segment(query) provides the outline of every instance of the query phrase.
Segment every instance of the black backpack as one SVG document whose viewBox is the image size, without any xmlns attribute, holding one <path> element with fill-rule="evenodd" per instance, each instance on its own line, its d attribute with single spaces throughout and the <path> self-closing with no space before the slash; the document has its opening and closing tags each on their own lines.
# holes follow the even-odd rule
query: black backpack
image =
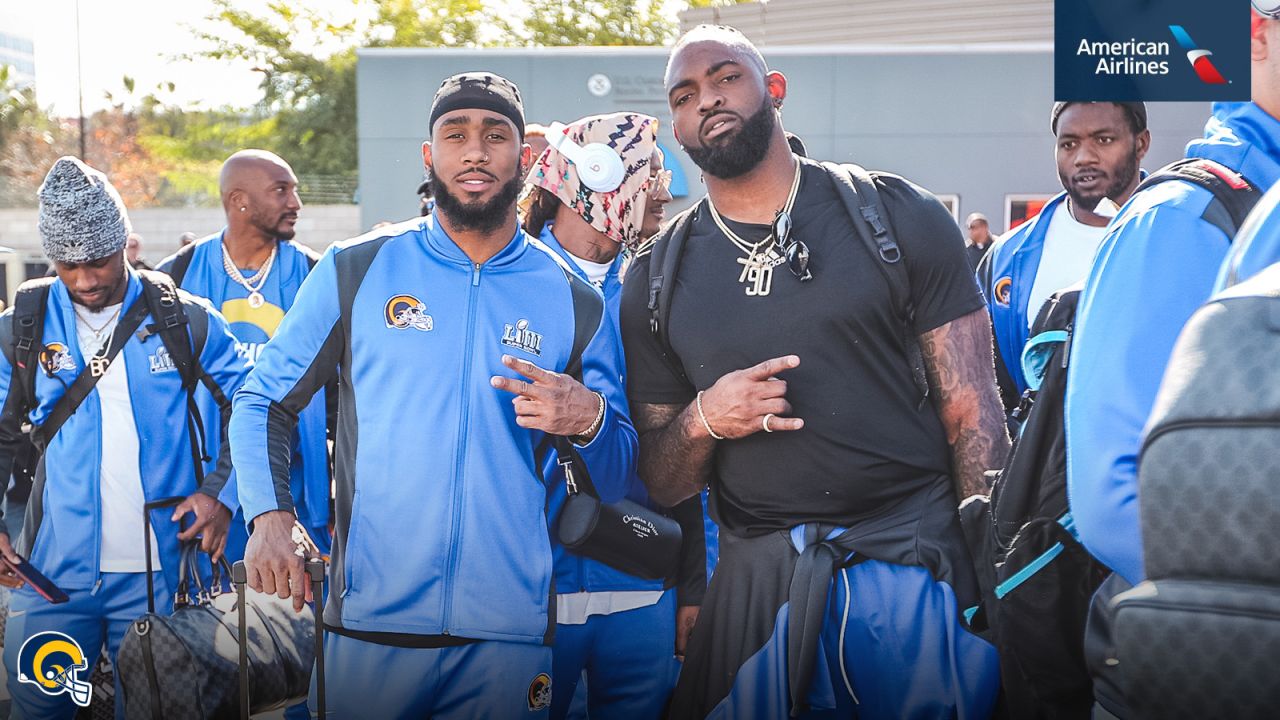
<svg viewBox="0 0 1280 720">
<path fill-rule="evenodd" d="M 877 265 L 883 272 L 890 288 L 891 299 L 900 323 L 903 344 L 922 406 L 928 397 L 929 389 L 922 353 L 914 327 L 915 310 L 910 291 L 910 283 L 901 248 L 885 220 L 887 216 L 875 185 L 875 175 L 857 165 L 825 162 L 821 164 L 832 179 L 859 239 L 873 256 L 881 260 Z M 706 209 L 706 198 L 679 214 L 659 236 L 638 251 L 638 255 L 649 254 L 647 301 L 651 330 L 668 365 L 682 378 L 688 379 L 670 343 L 669 331 L 672 297 L 676 284 L 676 278 L 694 219 Z"/>
<path fill-rule="evenodd" d="M 1069 355 L 1079 287 L 1056 292 L 1038 313 L 1022 362 L 1029 385 L 1013 415 L 1018 431 L 1005 467 L 995 473 L 991 496 L 972 498 L 961 509 L 962 524 L 977 568 L 982 601 L 965 613 L 971 628 L 993 643 L 1000 653 L 1004 708 L 1011 718 L 1088 718 L 1094 702 L 1093 684 L 1085 664 L 1084 641 L 1086 621 L 1094 592 L 1111 571 L 1090 555 L 1078 539 L 1067 500 L 1064 405 Z M 1171 180 L 1186 180 L 1212 192 L 1215 198 L 1202 217 L 1232 237 L 1259 198 L 1257 190 L 1237 173 L 1211 160 L 1185 158 L 1151 174 L 1134 192 Z"/>
<path fill-rule="evenodd" d="M 144 303 L 153 322 L 136 331 L 140 339 L 152 334 L 159 335 L 180 376 L 183 389 L 187 397 L 187 425 L 197 487 L 204 482 L 203 464 L 211 460 L 204 442 L 205 427 L 195 399 L 196 387 L 202 383 L 213 396 L 223 414 L 230 413 L 230 401 L 199 363 L 198 357 L 204 346 L 208 323 L 190 324 L 184 303 L 173 280 L 163 272 L 137 271 L 144 291 L 138 302 Z M 48 296 L 55 278 L 40 278 L 25 282 L 17 290 L 14 301 L 10 342 L 0 344 L 13 369 L 12 389 L 21 394 L 18 413 L 24 420 L 35 404 L 36 377 L 41 368 L 39 356 L 43 348 L 42 339 Z M 77 380 L 54 407 L 42 425 L 25 429 L 22 445 L 16 453 L 14 479 L 27 481 L 27 494 L 43 451 L 65 421 L 73 414 L 92 388 L 91 383 L 79 390 Z M 23 463 L 20 477 L 18 463 Z"/>
</svg>

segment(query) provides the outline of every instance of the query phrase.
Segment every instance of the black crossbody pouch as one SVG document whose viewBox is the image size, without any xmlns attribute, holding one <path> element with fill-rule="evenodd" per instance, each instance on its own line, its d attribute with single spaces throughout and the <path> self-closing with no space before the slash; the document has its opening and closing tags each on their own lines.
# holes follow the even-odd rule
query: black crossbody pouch
<svg viewBox="0 0 1280 720">
<path fill-rule="evenodd" d="M 555 532 L 560 543 L 574 553 L 603 563 L 628 574 L 645 579 L 656 580 L 674 577 L 678 564 L 682 539 L 680 525 L 671 518 L 636 502 L 625 499 L 612 503 L 604 503 L 596 495 L 587 469 L 567 438 L 557 435 L 554 439 L 559 464 L 564 472 L 568 496 L 556 520 Z"/>
</svg>

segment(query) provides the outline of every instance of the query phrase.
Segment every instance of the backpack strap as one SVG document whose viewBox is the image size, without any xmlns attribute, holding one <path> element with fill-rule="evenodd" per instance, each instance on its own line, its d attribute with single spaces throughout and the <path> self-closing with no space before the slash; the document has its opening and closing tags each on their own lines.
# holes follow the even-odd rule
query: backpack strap
<svg viewBox="0 0 1280 720">
<path fill-rule="evenodd" d="M 582 357 L 586 348 L 598 330 L 604 311 L 603 299 L 595 289 L 575 275 L 568 268 L 561 266 L 570 286 L 574 312 L 575 323 L 574 340 L 570 357 L 563 372 L 581 382 L 583 369 Z"/>
<path fill-rule="evenodd" d="M 229 400 L 200 364 L 198 358 L 207 336 L 207 321 L 198 325 L 203 329 L 198 343 L 194 337 L 197 324 L 191 322 L 177 288 L 177 281 L 171 276 L 158 271 L 137 271 L 142 281 L 143 291 L 153 322 L 138 333 L 139 341 L 153 334 L 159 336 L 178 372 L 187 401 L 186 422 L 197 488 L 204 483 L 203 464 L 212 460 L 205 439 L 205 426 L 195 397 L 196 387 L 202 383 L 209 390 L 222 412 L 230 412 Z"/>
<path fill-rule="evenodd" d="M 43 452 L 64 424 L 78 409 L 91 392 L 104 372 L 95 368 L 95 357 L 85 366 L 52 409 L 42 424 L 32 429 L 31 433 L 33 442 Z M 148 314 L 148 306 L 140 296 L 119 318 L 111 337 L 110 344 L 103 356 L 108 364 L 113 361 Z"/>
<path fill-rule="evenodd" d="M 48 297 L 56 277 L 44 277 L 23 282 L 17 289 L 14 302 L 12 346 L 13 354 L 11 361 L 18 386 L 24 394 L 23 401 L 24 412 L 35 406 L 35 386 Z"/>
<path fill-rule="evenodd" d="M 877 265 L 882 271 L 889 286 L 892 304 L 902 327 L 902 339 L 914 382 L 920 394 L 920 406 L 929 396 L 929 386 L 922 352 L 914 326 L 915 310 L 910 289 L 910 281 L 901 250 L 886 219 L 887 217 L 872 175 L 859 165 L 824 162 L 823 166 L 831 177 L 839 195 L 852 221 L 855 232 L 872 255 L 881 261 Z"/>
<path fill-rule="evenodd" d="M 647 307 L 650 317 L 650 330 L 658 344 L 664 360 L 677 376 L 688 383 L 688 378 L 671 345 L 669 331 L 671 312 L 671 303 L 680 264 L 694 221 L 708 200 L 704 198 L 693 206 L 676 216 L 663 234 L 649 245 L 649 265 Z"/>
<path fill-rule="evenodd" d="M 569 283 L 572 297 L 575 322 L 574 339 L 570 357 L 563 372 L 579 381 L 583 382 L 583 366 L 582 357 L 586 348 L 598 330 L 605 309 L 603 298 L 595 289 L 575 275 L 568 267 L 560 265 Z M 557 461 L 564 470 L 570 494 L 582 490 L 594 497 L 598 497 L 585 464 L 574 450 L 568 437 L 557 435 L 551 438 L 557 453 Z"/>
<path fill-rule="evenodd" d="M 1184 180 L 1205 189 L 1213 194 L 1214 201 L 1202 216 L 1205 220 L 1219 227 L 1229 238 L 1233 237 L 1261 196 L 1261 192 L 1244 176 L 1220 163 L 1204 158 L 1186 158 L 1169 164 L 1149 176 L 1135 188 L 1134 194 L 1161 183 L 1174 180 Z"/>
<path fill-rule="evenodd" d="M 180 286 L 192 261 L 195 250 L 198 243 L 194 242 L 183 247 L 173 256 L 173 260 L 167 271 L 168 276 L 172 279 L 174 285 Z"/>
</svg>

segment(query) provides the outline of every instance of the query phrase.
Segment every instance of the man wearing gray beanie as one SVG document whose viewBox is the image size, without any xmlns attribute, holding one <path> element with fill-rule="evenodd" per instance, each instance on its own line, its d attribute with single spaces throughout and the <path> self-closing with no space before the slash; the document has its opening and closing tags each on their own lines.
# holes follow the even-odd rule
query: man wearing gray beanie
<svg viewBox="0 0 1280 720">
<path fill-rule="evenodd" d="M 57 630 L 73 640 L 92 668 L 104 643 L 113 662 L 130 623 L 148 611 L 148 569 L 155 568 L 153 600 L 159 612 L 167 612 L 177 587 L 180 541 L 201 537 L 204 550 L 221 555 L 236 497 L 226 453 L 216 461 L 204 456 L 208 443 L 193 428 L 203 425 L 209 435 L 220 434 L 228 419 L 206 423 L 190 416 L 184 375 L 199 379 L 212 394 L 228 397 L 241 385 L 247 368 L 224 319 L 209 307 L 176 290 L 165 275 L 132 269 L 125 261 L 125 244 L 131 229 L 124 203 L 104 175 L 71 156 L 57 160 L 40 189 L 39 232 L 57 277 L 30 281 L 19 288 L 14 305 L 0 319 L 0 477 L 9 477 L 24 421 L 31 423 L 36 446 L 45 450 L 34 479 L 33 500 L 15 545 L 0 517 L 0 583 L 15 588 L 5 635 L 4 661 L 16 717 L 68 718 L 89 701 L 88 671 L 70 669 L 66 683 L 50 688 L 39 683 L 20 650 L 27 641 Z M 12 567 L 24 557 L 70 598 L 53 605 L 17 577 Z M 146 512 L 147 498 L 186 497 L 178 505 Z M 175 352 L 194 359 L 189 373 L 175 361 Z M 123 696 L 117 681 L 116 717 L 124 716 Z M 190 513 L 195 520 L 180 533 L 182 519 Z"/>
<path fill-rule="evenodd" d="M 335 457 L 334 548 L 325 613 L 326 712 L 333 718 L 430 717 L 547 718 L 552 692 L 551 638 L 555 622 L 545 483 L 538 468 L 555 434 L 570 437 L 605 503 L 621 499 L 633 474 L 637 439 L 627 414 L 619 340 L 599 293 L 517 225 L 516 198 L 531 152 L 523 140 L 523 111 L 517 86 L 493 73 L 477 72 L 447 78 L 435 96 L 423 159 L 438 203 L 431 215 L 385 227 L 330 248 L 306 279 L 283 323 L 263 349 L 235 403 L 229 436 L 244 515 L 253 524 L 244 562 L 253 588 L 292 596 L 300 611 L 308 585 L 302 576 L 306 547 L 294 540 L 290 469 L 277 450 L 290 442 L 293 421 L 315 393 L 338 378 L 339 408 Z"/>
</svg>

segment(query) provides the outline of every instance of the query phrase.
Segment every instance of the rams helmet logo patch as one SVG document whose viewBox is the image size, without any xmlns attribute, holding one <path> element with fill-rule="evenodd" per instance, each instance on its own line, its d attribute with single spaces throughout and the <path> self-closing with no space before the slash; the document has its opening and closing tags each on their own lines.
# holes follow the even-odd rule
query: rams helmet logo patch
<svg viewBox="0 0 1280 720">
<path fill-rule="evenodd" d="M 1006 307 L 1010 305 L 1012 278 L 1008 276 L 1000 278 L 996 281 L 993 288 L 994 298 L 995 302 Z"/>
<path fill-rule="evenodd" d="M 546 673 L 540 673 L 533 680 L 528 688 L 527 697 L 528 708 L 531 712 L 545 709 L 549 707 L 551 703 L 551 687 L 552 681 L 550 676 Z"/>
<path fill-rule="evenodd" d="M 50 696 L 57 696 L 63 693 L 68 693 L 77 706 L 88 707 L 91 699 L 92 687 L 80 673 L 88 674 L 88 661 L 81 648 L 74 639 L 60 632 L 46 631 L 36 634 L 27 639 L 20 649 L 18 663 L 18 678 L 21 683 L 33 684 L 43 693 Z"/>
<path fill-rule="evenodd" d="M 426 307 L 424 303 L 412 295 L 403 294 L 394 296 L 387 301 L 384 310 L 384 317 L 387 327 L 401 330 L 412 328 L 423 331 L 430 331 L 433 327 L 433 320 L 431 316 L 426 314 Z"/>
<path fill-rule="evenodd" d="M 45 345 L 39 354 L 39 361 L 46 374 L 51 377 L 63 370 L 75 370 L 77 366 L 67 346 L 61 343 L 55 342 Z"/>
</svg>

